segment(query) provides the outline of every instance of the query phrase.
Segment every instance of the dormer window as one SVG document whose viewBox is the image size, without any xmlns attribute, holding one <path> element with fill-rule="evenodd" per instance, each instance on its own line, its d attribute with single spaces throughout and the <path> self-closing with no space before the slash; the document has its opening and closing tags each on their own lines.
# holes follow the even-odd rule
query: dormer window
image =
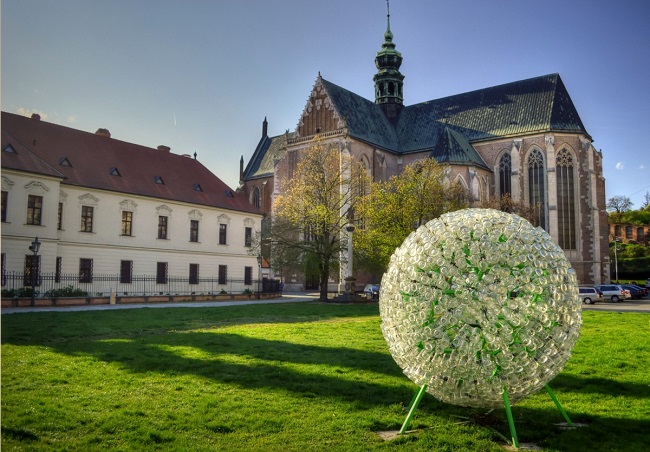
<svg viewBox="0 0 650 452">
<path fill-rule="evenodd" d="M 14 148 L 13 148 L 11 144 L 9 144 L 2 150 L 5 152 L 12 153 L 16 154 L 16 152 Z"/>
<path fill-rule="evenodd" d="M 62 157 L 59 161 L 59 165 L 67 167 L 72 167 L 70 160 L 66 157 Z"/>
<path fill-rule="evenodd" d="M 155 176 L 154 181 L 157 184 L 163 185 L 165 184 L 161 176 Z"/>
<path fill-rule="evenodd" d="M 116 167 L 112 167 L 110 170 L 109 174 L 112 176 L 117 176 L 121 177 L 121 173 L 119 171 Z"/>
<path fill-rule="evenodd" d="M 195 183 L 193 187 L 195 191 L 202 192 L 203 190 L 200 184 L 199 183 Z"/>
</svg>

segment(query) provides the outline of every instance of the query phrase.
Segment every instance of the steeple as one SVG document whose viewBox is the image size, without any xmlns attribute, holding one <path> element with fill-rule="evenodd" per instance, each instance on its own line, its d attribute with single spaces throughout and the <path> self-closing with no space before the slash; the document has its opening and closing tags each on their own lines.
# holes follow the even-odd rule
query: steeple
<svg viewBox="0 0 650 452">
<path fill-rule="evenodd" d="M 376 55 L 375 62 L 378 72 L 374 75 L 373 79 L 375 86 L 375 103 L 383 105 L 385 113 L 391 118 L 395 118 L 399 113 L 403 104 L 403 81 L 404 77 L 399 71 L 402 61 L 401 53 L 395 49 L 395 45 L 392 41 L 393 35 L 390 29 L 390 17 L 389 2 L 387 1 L 387 29 L 384 35 L 385 40 L 380 51 Z"/>
</svg>

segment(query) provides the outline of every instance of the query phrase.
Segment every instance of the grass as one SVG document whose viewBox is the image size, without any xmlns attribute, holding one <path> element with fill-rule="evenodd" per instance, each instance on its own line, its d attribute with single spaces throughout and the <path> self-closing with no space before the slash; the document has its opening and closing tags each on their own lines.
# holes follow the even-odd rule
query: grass
<svg viewBox="0 0 650 452">
<path fill-rule="evenodd" d="M 442 404 L 427 394 L 410 426 L 417 432 L 386 443 L 376 432 L 399 429 L 406 415 L 404 409 L 417 389 L 393 362 L 379 328 L 380 321 L 376 304 L 354 305 L 300 303 L 213 308 L 139 309 L 120 311 L 22 313 L 2 316 L 2 450 L 182 450 L 265 451 L 332 450 L 355 451 L 386 450 L 501 451 L 509 434 L 504 410 L 479 410 Z M 521 443 L 534 443 L 550 451 L 650 451 L 650 341 L 647 336 L 650 314 L 585 311 L 583 332 L 570 361 L 551 386 L 573 421 L 587 426 L 567 431 L 554 424 L 564 421 L 546 392 L 535 394 L 512 408 Z"/>
</svg>

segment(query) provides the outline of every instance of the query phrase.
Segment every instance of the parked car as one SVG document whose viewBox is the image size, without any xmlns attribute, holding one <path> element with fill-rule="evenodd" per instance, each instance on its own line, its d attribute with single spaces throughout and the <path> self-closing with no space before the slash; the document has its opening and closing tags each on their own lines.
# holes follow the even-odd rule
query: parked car
<svg viewBox="0 0 650 452">
<path fill-rule="evenodd" d="M 631 298 L 635 299 L 639 299 L 643 298 L 648 295 L 648 289 L 640 287 L 641 286 L 624 284 L 622 285 L 621 285 L 624 289 L 629 290 L 631 295 Z"/>
<path fill-rule="evenodd" d="M 646 282 L 645 287 L 648 289 L 650 289 L 650 278 L 648 278 Z"/>
<path fill-rule="evenodd" d="M 368 299 L 373 300 L 379 300 L 380 286 L 379 284 L 367 284 L 364 288 L 364 294 Z"/>
<path fill-rule="evenodd" d="M 604 300 L 601 292 L 600 292 L 593 287 L 579 287 L 579 297 L 581 298 L 582 302 L 588 304 L 592 304 L 596 302 L 601 302 Z"/>
<path fill-rule="evenodd" d="M 621 285 L 605 284 L 595 286 L 595 289 L 599 290 L 603 295 L 604 300 L 608 300 L 612 302 L 616 303 L 627 298 L 632 298 L 629 290 L 624 289 Z"/>
</svg>

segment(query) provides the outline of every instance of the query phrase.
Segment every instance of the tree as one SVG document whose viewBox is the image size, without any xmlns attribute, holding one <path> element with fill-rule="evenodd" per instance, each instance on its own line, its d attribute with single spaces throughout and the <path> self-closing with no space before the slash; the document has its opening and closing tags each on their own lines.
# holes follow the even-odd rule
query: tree
<svg viewBox="0 0 650 452">
<path fill-rule="evenodd" d="M 391 256 L 395 250 L 411 232 L 428 221 L 450 211 L 468 207 L 467 194 L 460 184 L 449 183 L 446 177 L 447 167 L 439 164 L 433 159 L 424 159 L 407 166 L 401 174 L 391 177 L 388 181 L 372 183 L 369 191 L 359 205 L 360 226 L 354 236 L 355 248 L 355 257 L 360 265 L 372 272 L 383 273 L 387 267 Z"/>
<path fill-rule="evenodd" d="M 650 192 L 646 192 L 644 196 L 643 202 L 641 208 L 641 209 L 650 211 Z"/>
<path fill-rule="evenodd" d="M 525 219 L 535 226 L 539 226 L 539 214 L 540 210 L 538 204 L 528 204 L 522 200 L 515 201 L 509 194 L 505 194 L 500 197 L 492 197 L 480 202 L 473 207 L 484 208 L 488 208 L 516 214 Z"/>
<path fill-rule="evenodd" d="M 633 203 L 629 197 L 622 195 L 617 195 L 608 199 L 606 206 L 607 210 L 611 212 L 612 211 L 618 213 L 626 212 L 632 209 Z"/>
<path fill-rule="evenodd" d="M 340 253 L 345 245 L 341 240 L 342 230 L 347 223 L 347 215 L 349 210 L 354 208 L 359 199 L 358 195 L 366 182 L 366 173 L 358 162 L 353 161 L 347 150 L 326 144 L 317 137 L 309 148 L 300 151 L 298 162 L 291 178 L 282 181 L 281 195 L 276 198 L 273 208 L 274 212 L 270 235 L 275 265 L 279 262 L 286 265 L 292 262 L 304 270 L 310 265 L 316 268 L 318 273 L 321 300 L 327 300 L 327 286 L 331 271 L 337 268 Z"/>
</svg>

